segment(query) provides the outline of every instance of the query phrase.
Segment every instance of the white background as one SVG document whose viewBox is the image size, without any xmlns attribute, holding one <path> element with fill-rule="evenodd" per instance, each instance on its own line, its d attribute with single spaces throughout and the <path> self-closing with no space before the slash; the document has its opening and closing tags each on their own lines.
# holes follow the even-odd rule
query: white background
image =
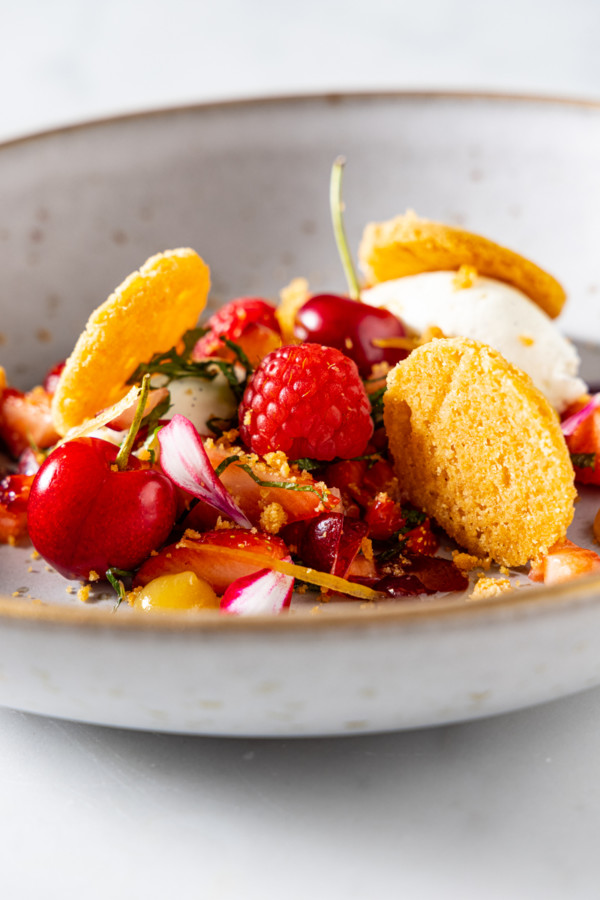
<svg viewBox="0 0 600 900">
<path fill-rule="evenodd" d="M 321 741 L 232 741 L 131 733 L 42 719 L 0 710 L 0 896 L 8 898 L 122 897 L 283 898 L 499 898 L 598 898 L 599 892 L 596 861 L 600 815 L 600 691 L 488 721 L 404 734 Z M 430 0 L 424 3 L 363 0 L 359 2 L 228 0 L 220 2 L 103 0 L 0 0 L 0 139 L 100 115 L 199 100 L 349 88 L 460 88 L 600 98 L 600 3 L 595 0 Z"/>
</svg>

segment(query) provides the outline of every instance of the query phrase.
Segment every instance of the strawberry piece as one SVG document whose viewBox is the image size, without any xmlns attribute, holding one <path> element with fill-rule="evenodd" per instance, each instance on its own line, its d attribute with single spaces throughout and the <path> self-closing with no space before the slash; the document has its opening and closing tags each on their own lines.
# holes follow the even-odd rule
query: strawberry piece
<svg viewBox="0 0 600 900">
<path fill-rule="evenodd" d="M 404 548 L 406 552 L 418 555 L 430 555 L 435 554 L 439 546 L 439 541 L 435 534 L 431 531 L 430 519 L 426 520 L 404 535 L 405 544 Z"/>
<path fill-rule="evenodd" d="M 25 394 L 13 388 L 6 388 L 0 396 L 0 437 L 13 457 L 17 459 L 25 449 L 32 445 L 42 448 L 50 447 L 60 439 L 54 428 L 51 411 L 51 395 L 43 387 L 37 387 Z"/>
<path fill-rule="evenodd" d="M 34 479 L 33 475 L 16 474 L 7 476 L 0 481 L 0 544 L 18 540 L 27 534 L 27 506 L 31 485 Z"/>
<path fill-rule="evenodd" d="M 372 495 L 382 492 L 387 493 L 390 497 L 395 498 L 398 494 L 398 480 L 393 468 L 387 460 L 381 459 L 366 469 L 362 484 L 364 489 Z"/>
<path fill-rule="evenodd" d="M 281 450 L 291 459 L 305 458 L 331 460 L 336 457 L 349 458 L 363 454 L 373 431 L 369 402 L 355 363 L 337 350 L 316 344 L 283 347 L 269 354 L 256 370 L 245 392 L 239 411 L 241 439 L 258 454 Z"/>
<path fill-rule="evenodd" d="M 339 500 L 323 483 L 315 481 L 309 472 L 289 472 L 267 465 L 264 461 L 252 462 L 243 456 L 239 463 L 233 462 L 220 474 L 220 480 L 252 523 L 258 527 L 263 510 L 272 503 L 280 504 L 285 514 L 287 524 L 313 518 L 322 512 L 336 509 L 339 505 Z M 185 523 L 186 527 L 201 531 L 216 525 L 216 516 L 207 509 L 205 504 L 199 503 L 191 511 Z M 205 448 L 211 463 L 215 470 L 232 452 L 209 443 Z M 263 482 L 290 484 L 294 487 L 265 486 L 257 483 L 256 478 Z M 240 467 L 240 464 L 248 465 L 255 477 Z"/>
<path fill-rule="evenodd" d="M 261 358 L 281 343 L 280 330 L 275 314 L 275 307 L 262 298 L 254 297 L 243 297 L 232 300 L 211 317 L 207 322 L 208 332 L 198 340 L 192 353 L 192 359 L 196 360 L 214 356 L 233 360 L 236 356 L 224 343 L 222 338 L 226 338 L 241 346 L 254 364 L 252 357 L 257 355 Z"/>
<path fill-rule="evenodd" d="M 351 514 L 352 507 L 357 503 L 366 507 L 372 499 L 372 495 L 362 487 L 367 470 L 367 460 L 341 460 L 327 466 L 324 473 L 324 479 L 329 486 L 338 489 L 342 497 L 347 514 Z M 356 515 L 360 515 L 360 510 L 356 509 Z"/>
<path fill-rule="evenodd" d="M 574 468 L 576 480 L 581 483 L 600 485 L 600 406 L 591 412 L 578 426 L 574 432 L 564 436 L 570 453 Z M 586 465 L 577 465 L 578 458 L 582 463 L 585 459 Z"/>
<path fill-rule="evenodd" d="M 288 549 L 283 541 L 276 537 L 256 533 L 240 528 L 225 529 L 201 534 L 188 531 L 178 543 L 169 545 L 157 554 L 148 558 L 138 571 L 134 581 L 134 586 L 143 586 L 157 577 L 191 570 L 201 579 L 209 583 L 216 593 L 222 594 L 232 582 L 260 570 L 259 566 L 242 557 L 238 559 L 220 552 L 222 548 L 244 550 L 272 559 L 282 559 L 289 558 Z"/>
<path fill-rule="evenodd" d="M 365 520 L 369 527 L 369 536 L 376 540 L 388 540 L 405 525 L 405 520 L 401 506 L 390 498 L 387 493 L 381 492 L 375 498 L 369 505 L 365 516 Z"/>
<path fill-rule="evenodd" d="M 600 570 L 600 556 L 593 551 L 581 547 L 567 539 L 558 542 L 550 548 L 548 554 L 537 563 L 532 565 L 528 577 L 535 582 L 542 582 L 547 585 L 562 583 Z"/>
</svg>

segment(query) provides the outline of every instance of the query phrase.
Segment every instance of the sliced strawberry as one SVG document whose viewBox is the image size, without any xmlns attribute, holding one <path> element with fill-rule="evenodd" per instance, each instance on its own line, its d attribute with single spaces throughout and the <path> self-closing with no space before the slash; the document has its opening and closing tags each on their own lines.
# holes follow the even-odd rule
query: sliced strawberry
<svg viewBox="0 0 600 900">
<path fill-rule="evenodd" d="M 600 556 L 593 551 L 578 546 L 566 539 L 556 543 L 542 560 L 536 564 L 532 564 L 528 577 L 535 582 L 542 582 L 547 585 L 562 583 L 600 570 Z"/>
<path fill-rule="evenodd" d="M 245 550 L 268 558 L 279 559 L 289 558 L 288 548 L 281 539 L 263 534 L 255 533 L 239 528 L 227 529 L 200 534 L 187 532 L 179 542 L 166 547 L 156 555 L 147 559 L 138 572 L 134 581 L 134 586 L 143 586 L 154 579 L 161 576 L 186 571 L 192 571 L 200 578 L 208 582 L 218 594 L 222 594 L 233 581 L 261 570 L 259 566 L 243 558 L 237 559 L 229 553 L 225 555 L 220 551 L 224 548 L 231 550 Z"/>
<path fill-rule="evenodd" d="M 576 480 L 581 483 L 600 485 L 600 406 L 591 412 L 578 426 L 574 432 L 565 436 L 573 464 Z"/>
<path fill-rule="evenodd" d="M 236 356 L 225 344 L 222 338 L 226 338 L 241 346 L 253 365 L 257 364 L 267 353 L 281 345 L 280 329 L 275 314 L 275 307 L 262 298 L 252 297 L 242 297 L 231 301 L 223 307 L 208 320 L 207 326 L 209 330 L 197 343 L 191 357 L 196 360 L 214 356 L 233 360 Z"/>
<path fill-rule="evenodd" d="M 51 396 L 43 387 L 37 387 L 25 394 L 13 388 L 6 388 L 0 396 L 0 437 L 13 457 L 18 458 L 25 449 L 32 445 L 42 448 L 50 447 L 60 439 L 53 426 L 51 410 Z"/>
<path fill-rule="evenodd" d="M 263 462 L 248 462 L 249 457 L 244 457 L 238 462 L 233 462 L 220 474 L 220 480 L 253 524 L 259 526 L 262 511 L 273 502 L 279 504 L 286 514 L 288 523 L 309 519 L 324 511 L 336 509 L 339 505 L 339 499 L 322 483 L 316 482 L 308 472 L 284 472 Z M 186 527 L 201 530 L 212 520 L 203 506 L 197 505 L 190 513 L 185 523 Z M 230 450 L 208 445 L 205 449 L 215 470 L 231 454 Z M 279 487 L 265 486 L 265 484 L 288 484 L 290 487 Z M 248 465 L 254 475 L 249 474 L 241 465 Z"/>
<path fill-rule="evenodd" d="M 7 476 L 0 481 L 0 542 L 5 543 L 19 539 L 25 536 L 27 532 L 27 504 L 31 485 L 34 479 L 34 475 L 15 474 Z"/>
</svg>

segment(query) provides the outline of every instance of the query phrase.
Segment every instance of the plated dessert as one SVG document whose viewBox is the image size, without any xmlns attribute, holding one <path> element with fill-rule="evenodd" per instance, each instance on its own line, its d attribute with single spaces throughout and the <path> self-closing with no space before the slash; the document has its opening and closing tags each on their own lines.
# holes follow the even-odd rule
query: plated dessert
<svg viewBox="0 0 600 900">
<path fill-rule="evenodd" d="M 599 556 L 566 540 L 576 497 L 573 476 L 586 483 L 600 482 L 596 402 L 577 375 L 577 354 L 552 323 L 566 299 L 560 284 L 533 263 L 481 237 L 409 215 L 366 228 L 359 254 L 367 285 L 358 284 L 343 238 L 338 196 L 333 221 L 349 280 L 348 295 L 312 294 L 300 279 L 283 290 L 279 306 L 262 297 L 235 298 L 197 329 L 210 287 L 209 268 L 192 249 L 168 251 L 150 259 L 94 312 L 68 360 L 50 372 L 44 385 L 24 394 L 3 383 L 0 398 L 0 436 L 14 462 L 0 486 L 0 538 L 11 543 L 30 539 L 36 552 L 64 577 L 81 581 L 84 600 L 91 585 L 107 580 L 135 610 L 219 609 L 228 614 L 277 613 L 289 608 L 295 588 L 318 603 L 353 598 L 367 603 L 462 592 L 466 599 L 514 588 L 513 573 L 550 583 L 599 569 Z M 334 167 L 334 197 L 342 173 Z"/>
</svg>

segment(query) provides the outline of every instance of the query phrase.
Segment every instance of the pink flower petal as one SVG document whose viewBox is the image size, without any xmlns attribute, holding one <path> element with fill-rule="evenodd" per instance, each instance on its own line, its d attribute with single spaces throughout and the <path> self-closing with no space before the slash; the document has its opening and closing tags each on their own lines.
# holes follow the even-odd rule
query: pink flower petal
<svg viewBox="0 0 600 900">
<path fill-rule="evenodd" d="M 160 460 L 161 466 L 166 475 L 178 486 L 221 512 L 242 527 L 251 528 L 251 523 L 216 475 L 205 450 L 200 435 L 192 423 L 184 416 L 177 414 L 157 433 L 161 451 Z"/>
<path fill-rule="evenodd" d="M 238 615 L 278 614 L 285 608 L 289 607 L 291 601 L 294 581 L 294 577 L 269 569 L 263 569 L 249 575 L 239 578 L 230 584 L 221 600 L 221 609 L 224 613 Z"/>
<path fill-rule="evenodd" d="M 581 424 L 581 423 L 587 419 L 600 404 L 600 394 L 596 394 L 591 399 L 589 403 L 580 410 L 574 413 L 561 423 L 561 428 L 564 436 L 569 436 L 573 434 Z"/>
</svg>

